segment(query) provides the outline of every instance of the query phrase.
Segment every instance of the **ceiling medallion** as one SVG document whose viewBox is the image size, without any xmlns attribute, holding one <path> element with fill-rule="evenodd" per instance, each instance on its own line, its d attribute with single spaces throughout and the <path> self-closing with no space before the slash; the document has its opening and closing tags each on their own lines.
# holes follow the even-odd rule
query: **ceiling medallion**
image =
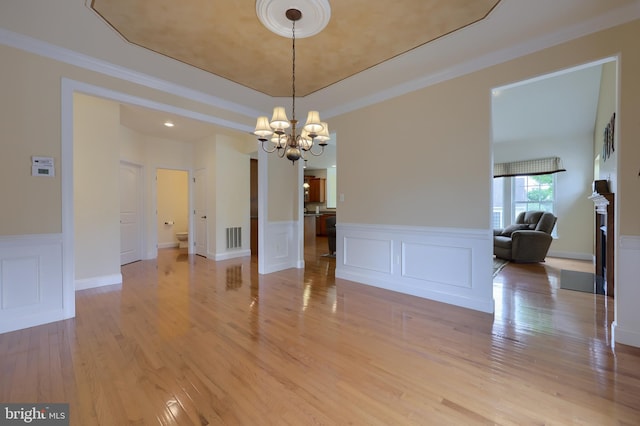
<svg viewBox="0 0 640 426">
<path fill-rule="evenodd" d="M 296 32 L 295 36 L 298 38 L 306 38 L 317 34 L 323 30 L 329 22 L 331 14 L 331 8 L 328 0 L 256 0 L 256 14 L 263 25 L 268 29 L 274 33 L 284 37 L 291 38 L 291 22 L 286 16 L 286 11 L 293 8 L 302 12 L 302 17 L 296 24 Z"/>
</svg>

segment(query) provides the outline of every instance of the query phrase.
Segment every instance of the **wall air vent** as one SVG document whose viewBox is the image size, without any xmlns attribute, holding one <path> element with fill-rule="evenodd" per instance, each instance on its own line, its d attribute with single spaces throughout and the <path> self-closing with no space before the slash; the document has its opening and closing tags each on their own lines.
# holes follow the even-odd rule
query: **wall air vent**
<svg viewBox="0 0 640 426">
<path fill-rule="evenodd" d="M 236 248 L 240 248 L 242 245 L 241 227 L 230 227 L 226 229 L 226 249 Z"/>
</svg>

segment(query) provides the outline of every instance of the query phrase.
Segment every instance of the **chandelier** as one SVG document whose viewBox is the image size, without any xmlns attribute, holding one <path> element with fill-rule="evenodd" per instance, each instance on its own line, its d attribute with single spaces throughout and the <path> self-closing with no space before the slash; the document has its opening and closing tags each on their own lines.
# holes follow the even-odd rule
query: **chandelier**
<svg viewBox="0 0 640 426">
<path fill-rule="evenodd" d="M 295 113 L 295 23 L 302 18 L 302 11 L 293 8 L 286 10 L 285 17 L 292 22 L 292 119 L 287 119 L 285 107 L 274 107 L 271 122 L 266 115 L 258 117 L 254 133 L 258 138 L 263 150 L 268 153 L 276 152 L 280 158 L 286 157 L 294 164 L 298 159 L 308 160 L 304 157 L 309 153 L 315 156 L 321 156 L 330 139 L 327 122 L 320 122 L 319 111 L 309 111 L 306 123 L 298 134 L 297 123 Z M 320 147 L 319 151 L 313 151 L 316 144 Z"/>
</svg>

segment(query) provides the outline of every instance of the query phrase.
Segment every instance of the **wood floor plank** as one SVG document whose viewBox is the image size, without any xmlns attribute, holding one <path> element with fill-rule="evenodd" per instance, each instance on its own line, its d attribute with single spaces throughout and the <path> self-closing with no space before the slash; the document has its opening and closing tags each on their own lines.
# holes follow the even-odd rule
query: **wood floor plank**
<svg viewBox="0 0 640 426">
<path fill-rule="evenodd" d="M 123 285 L 79 291 L 76 297 L 77 315 L 75 319 L 0 335 L 0 399 L 4 402 L 69 402 L 72 425 L 146 425 L 365 424 L 370 425 L 423 424 L 549 424 L 640 425 L 640 349 L 610 344 L 614 305 L 607 297 L 561 289 L 559 283 L 561 268 L 589 272 L 590 263 L 555 259 L 536 265 L 508 264 L 494 279 L 495 316 L 367 286 L 335 278 L 335 259 L 324 258 L 326 239 L 319 239 L 319 246 L 306 246 L 306 270 L 295 269 L 259 276 L 256 257 L 216 262 L 175 249 L 160 250 L 158 259 L 123 266 Z"/>
</svg>

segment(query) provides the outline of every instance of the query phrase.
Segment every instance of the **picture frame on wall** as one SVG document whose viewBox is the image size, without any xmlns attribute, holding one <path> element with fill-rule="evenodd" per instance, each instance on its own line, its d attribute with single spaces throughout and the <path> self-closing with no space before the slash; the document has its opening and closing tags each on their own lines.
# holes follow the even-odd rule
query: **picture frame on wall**
<svg viewBox="0 0 640 426">
<path fill-rule="evenodd" d="M 605 162 L 612 154 L 615 150 L 614 142 L 615 128 L 615 121 L 616 113 L 614 112 L 605 128 L 603 136 L 603 140 L 602 157 Z"/>
</svg>

